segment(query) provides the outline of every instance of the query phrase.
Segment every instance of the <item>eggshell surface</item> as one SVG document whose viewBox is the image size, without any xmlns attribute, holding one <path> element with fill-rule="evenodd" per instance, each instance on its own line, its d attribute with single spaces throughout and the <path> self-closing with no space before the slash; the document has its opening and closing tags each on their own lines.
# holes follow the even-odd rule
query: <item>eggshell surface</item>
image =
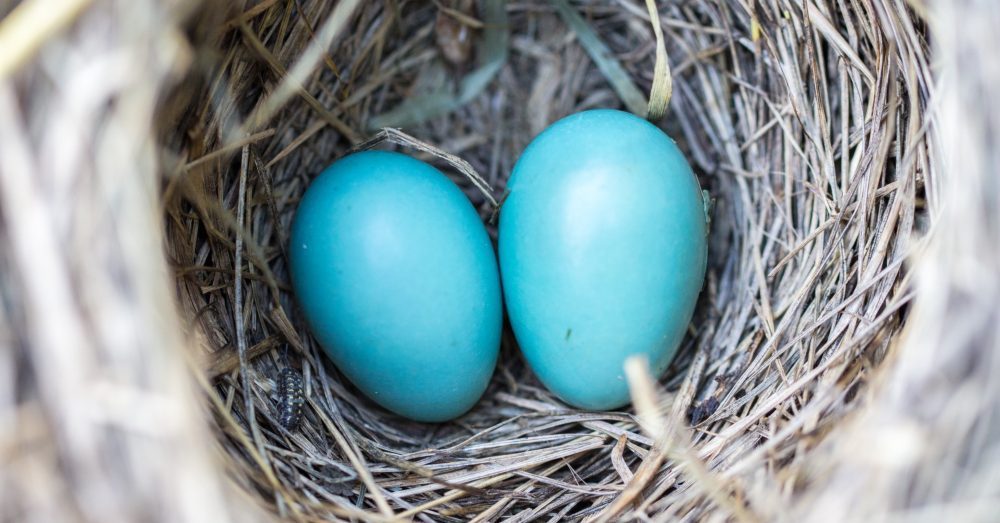
<svg viewBox="0 0 1000 523">
<path fill-rule="evenodd" d="M 419 160 L 394 152 L 369 151 L 352 154 L 334 163 L 312 182 L 299 205 L 291 231 L 289 255 L 294 292 L 313 335 L 341 372 L 371 399 L 393 412 L 418 421 L 436 422 L 451 419 L 471 409 L 486 389 L 497 360 L 502 324 L 502 304 L 497 264 L 491 241 L 475 209 L 459 188 L 440 171 Z"/>
<path fill-rule="evenodd" d="M 499 258 L 508 315 L 521 350 L 537 377 L 556 395 L 573 406 L 593 410 L 617 409 L 630 401 L 622 364 L 630 355 L 645 355 L 655 376 L 660 376 L 670 363 L 688 327 L 704 278 L 707 257 L 706 224 L 702 193 L 697 179 L 673 140 L 655 126 L 631 114 L 612 110 L 591 110 L 569 116 L 551 125 L 530 143 L 513 168 L 499 222 Z"/>
</svg>

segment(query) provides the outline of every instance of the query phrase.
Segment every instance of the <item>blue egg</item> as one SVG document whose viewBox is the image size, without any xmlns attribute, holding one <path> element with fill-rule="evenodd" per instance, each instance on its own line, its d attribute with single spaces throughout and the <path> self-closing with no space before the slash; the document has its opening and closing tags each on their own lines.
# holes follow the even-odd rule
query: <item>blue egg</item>
<svg viewBox="0 0 1000 523">
<path fill-rule="evenodd" d="M 461 190 L 441 172 L 424 162 L 393 152 L 369 151 L 352 154 L 337 161 L 313 181 L 301 200 L 292 228 L 289 253 L 294 294 L 316 339 L 343 374 L 371 399 L 393 412 L 418 421 L 439 422 L 459 416 L 475 405 L 487 386 L 497 361 L 502 325 L 501 291 L 494 247 L 476 211 Z"/>
<path fill-rule="evenodd" d="M 622 364 L 630 355 L 645 355 L 657 377 L 664 372 L 683 338 L 703 283 L 707 259 L 706 224 L 702 193 L 696 177 L 673 141 L 657 127 L 631 114 L 613 110 L 591 110 L 569 116 L 551 125 L 530 143 L 517 162 L 508 183 L 508 195 L 501 211 L 499 226 L 499 258 L 508 315 L 521 351 L 540 380 L 561 399 L 576 407 L 594 410 L 617 408 L 630 402 Z"/>
</svg>

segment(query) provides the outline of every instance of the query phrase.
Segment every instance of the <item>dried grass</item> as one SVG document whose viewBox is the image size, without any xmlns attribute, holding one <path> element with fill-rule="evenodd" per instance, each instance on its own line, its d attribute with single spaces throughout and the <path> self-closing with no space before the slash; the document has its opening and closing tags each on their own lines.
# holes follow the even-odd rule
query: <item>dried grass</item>
<svg viewBox="0 0 1000 523">
<path fill-rule="evenodd" d="M 543 126 L 575 110 L 623 105 L 606 69 L 598 69 L 552 4 L 489 1 L 455 19 L 507 20 L 502 27 L 482 22 L 469 63 L 447 63 L 436 46 L 436 17 L 457 15 L 432 3 L 265 0 L 225 12 L 219 4 L 162 6 L 149 0 L 95 1 L 71 26 L 25 59 L 28 66 L 0 85 L 0 334 L 13 350 L 0 353 L 0 517 L 29 520 L 246 520 L 272 513 L 294 520 L 672 520 L 874 519 L 939 515 L 958 502 L 970 517 L 988 515 L 996 502 L 989 460 L 997 440 L 993 386 L 997 283 L 997 237 L 995 106 L 979 112 L 970 100 L 986 100 L 997 71 L 979 42 L 996 41 L 1000 21 L 992 10 L 970 1 L 938 3 L 938 33 L 949 89 L 938 88 L 932 75 L 924 4 L 894 0 L 701 0 L 661 2 L 659 13 L 673 76 L 673 100 L 661 123 L 687 153 L 705 188 L 716 198 L 707 285 L 690 336 L 663 381 L 655 384 L 641 367 L 629 366 L 635 410 L 591 413 L 568 409 L 536 382 L 506 333 L 500 365 L 483 400 L 464 418 L 440 426 L 407 422 L 372 405 L 340 376 L 308 335 L 289 293 L 285 247 L 295 205 L 313 175 L 366 138 L 407 99 L 409 104 L 407 133 L 468 163 L 449 171 L 488 221 L 517 155 Z M 646 5 L 638 0 L 572 4 L 642 93 L 653 85 L 657 48 Z M 307 388 L 304 420 L 294 432 L 279 426 L 273 381 L 286 366 L 302 373 Z M 914 284 L 909 263 L 919 250 L 925 260 Z M 407 150 L 446 168 L 450 165 L 419 148 Z M 966 33 L 962 12 L 977 16 Z M 494 190 L 483 195 L 474 173 Z M 932 247 L 921 251 L 928 228 Z"/>
</svg>

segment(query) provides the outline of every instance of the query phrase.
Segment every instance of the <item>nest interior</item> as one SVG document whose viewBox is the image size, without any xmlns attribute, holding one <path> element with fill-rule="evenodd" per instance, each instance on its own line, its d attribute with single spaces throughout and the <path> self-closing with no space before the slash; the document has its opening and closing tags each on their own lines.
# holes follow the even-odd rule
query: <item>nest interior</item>
<svg viewBox="0 0 1000 523">
<path fill-rule="evenodd" d="M 268 510 L 298 520 L 409 517 L 428 521 L 563 518 L 777 518 L 790 497 L 819 479 L 808 473 L 811 455 L 865 399 L 866 386 L 904 325 L 910 298 L 905 261 L 922 226 L 934 164 L 924 127 L 930 80 L 925 26 L 905 2 L 844 0 L 819 2 L 708 0 L 659 2 L 659 18 L 674 79 L 668 114 L 656 121 L 684 150 L 705 189 L 715 197 L 707 281 L 690 333 L 670 369 L 644 399 L 653 407 L 619 412 L 583 412 L 568 408 L 545 390 L 527 368 L 509 332 L 505 332 L 499 366 L 484 397 L 470 413 L 451 423 L 411 423 L 376 407 L 342 378 L 310 337 L 290 294 L 285 246 L 296 203 L 314 175 L 384 125 L 394 127 L 466 161 L 491 184 L 498 199 L 519 152 L 549 123 L 573 112 L 596 107 L 629 108 L 617 84 L 625 81 L 649 93 L 658 45 L 645 3 L 633 0 L 569 3 L 265 0 L 227 11 L 204 7 L 188 22 L 187 37 L 195 42 L 186 79 L 164 101 L 158 117 L 164 150 L 163 201 L 167 259 L 176 274 L 178 302 L 200 358 L 199 370 L 231 478 Z M 288 366 L 307 383 L 302 425 L 291 432 L 278 426 L 275 379 Z M 401 149 L 433 162 L 459 182 L 486 221 L 494 209 L 452 166 L 420 151 Z M 594 34 L 621 68 L 612 72 L 597 66 L 588 49 Z"/>
</svg>

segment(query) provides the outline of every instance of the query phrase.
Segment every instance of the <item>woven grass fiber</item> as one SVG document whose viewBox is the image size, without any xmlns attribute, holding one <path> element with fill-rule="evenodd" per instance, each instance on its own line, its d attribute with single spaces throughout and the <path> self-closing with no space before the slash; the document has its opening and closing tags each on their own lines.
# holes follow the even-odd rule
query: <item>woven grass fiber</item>
<svg viewBox="0 0 1000 523">
<path fill-rule="evenodd" d="M 994 378 L 1000 370 L 1000 186 L 1000 107 L 995 102 L 1000 15 L 993 2 L 955 0 L 659 0 L 653 21 L 643 0 L 581 2 L 286 0 L 195 2 L 188 0 L 0 0 L 0 319 L 0 521 L 56 521 L 801 521 L 990 520 L 1000 511 L 1000 395 Z M 388 146 L 430 161 L 454 177 L 488 222 L 516 158 L 535 134 L 560 117 L 591 107 L 621 108 L 645 115 L 647 96 L 666 102 L 666 63 L 673 83 L 667 112 L 651 119 L 674 137 L 714 199 L 707 281 L 688 335 L 669 371 L 658 380 L 630 366 L 633 405 L 619 412 L 582 412 L 557 401 L 530 373 L 508 330 L 491 386 L 472 412 L 448 424 L 410 423 L 372 404 L 341 376 L 309 335 L 290 292 L 285 250 L 294 208 L 309 183 L 327 164 L 390 126 Z M 305 379 L 305 404 L 301 426 L 289 431 L 277 424 L 276 378 L 287 367 Z M 470 183 L 470 172 L 487 181 L 489 198 Z"/>
</svg>

